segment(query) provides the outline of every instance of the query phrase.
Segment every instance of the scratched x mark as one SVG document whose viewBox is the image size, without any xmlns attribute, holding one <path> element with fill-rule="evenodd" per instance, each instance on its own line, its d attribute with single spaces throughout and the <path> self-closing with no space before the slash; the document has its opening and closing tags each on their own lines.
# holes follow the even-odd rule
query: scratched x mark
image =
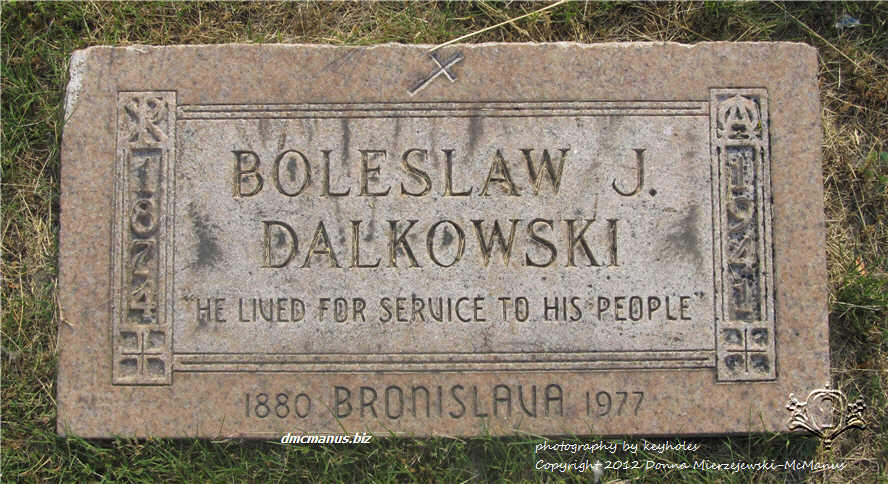
<svg viewBox="0 0 888 484">
<path fill-rule="evenodd" d="M 457 77 L 448 69 L 464 58 L 461 53 L 457 52 L 456 54 L 443 64 L 440 60 L 434 53 L 428 54 L 437 65 L 438 69 L 427 77 L 416 84 L 415 86 L 408 90 L 408 92 L 411 96 L 422 90 L 438 77 L 443 74 L 451 82 L 455 82 Z"/>
</svg>

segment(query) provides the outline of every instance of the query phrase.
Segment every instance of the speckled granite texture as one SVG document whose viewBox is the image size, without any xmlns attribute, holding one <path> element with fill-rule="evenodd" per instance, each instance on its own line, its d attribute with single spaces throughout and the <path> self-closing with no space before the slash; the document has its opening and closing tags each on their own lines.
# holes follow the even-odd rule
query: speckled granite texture
<svg viewBox="0 0 888 484">
<path fill-rule="evenodd" d="M 455 44 L 429 55 L 429 46 L 248 45 L 96 47 L 72 53 L 62 150 L 58 431 L 64 435 L 277 438 L 288 432 L 423 435 L 511 434 L 686 435 L 786 431 L 788 395 L 803 395 L 830 382 L 816 49 L 792 43 Z"/>
</svg>

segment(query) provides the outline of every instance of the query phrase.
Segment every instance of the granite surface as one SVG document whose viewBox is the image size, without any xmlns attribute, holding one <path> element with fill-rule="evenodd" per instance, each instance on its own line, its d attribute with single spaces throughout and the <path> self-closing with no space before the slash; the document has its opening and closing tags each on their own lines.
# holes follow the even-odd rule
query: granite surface
<svg viewBox="0 0 888 484">
<path fill-rule="evenodd" d="M 830 382 L 816 49 L 792 43 L 457 44 L 429 54 L 429 46 L 248 45 L 95 47 L 72 53 L 62 151 L 58 432 L 89 437 L 134 436 L 279 438 L 288 432 L 429 435 L 511 434 L 686 435 L 786 431 L 788 395 L 803 395 Z"/>
</svg>

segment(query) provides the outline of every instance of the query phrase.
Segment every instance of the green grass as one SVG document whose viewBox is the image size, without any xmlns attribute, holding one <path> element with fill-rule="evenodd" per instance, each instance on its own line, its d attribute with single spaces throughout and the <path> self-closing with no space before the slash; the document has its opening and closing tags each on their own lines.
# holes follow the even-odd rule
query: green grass
<svg viewBox="0 0 888 484">
<path fill-rule="evenodd" d="M 103 440 L 61 439 L 55 435 L 56 334 L 60 316 L 56 301 L 59 212 L 59 145 L 63 122 L 61 108 L 71 51 L 92 45 L 246 42 L 286 42 L 364 45 L 385 42 L 440 43 L 537 9 L 543 4 L 501 3 L 268 4 L 250 3 L 2 3 L 2 11 L 2 257 L 2 477 L 8 481 L 195 481 L 199 482 L 388 481 L 549 481 L 588 482 L 591 475 L 546 473 L 534 470 L 534 438 L 416 439 L 378 439 L 366 446 L 284 446 L 270 442 L 216 442 L 196 440 Z M 824 186 L 827 217 L 831 355 L 834 383 L 850 396 L 866 398 L 869 429 L 845 434 L 828 453 L 813 439 L 801 436 L 765 435 L 686 439 L 703 445 L 698 451 L 647 455 L 660 461 L 683 462 L 704 458 L 720 462 L 801 459 L 846 463 L 846 468 L 825 474 L 801 472 L 724 473 L 607 471 L 601 481 L 650 482 L 888 482 L 888 149 L 888 6 L 884 3 L 681 3 L 643 4 L 573 2 L 473 37 L 468 41 L 624 41 L 785 40 L 806 42 L 819 48 L 824 136 Z M 860 27 L 838 31 L 833 25 L 846 13 L 860 19 Z"/>
</svg>

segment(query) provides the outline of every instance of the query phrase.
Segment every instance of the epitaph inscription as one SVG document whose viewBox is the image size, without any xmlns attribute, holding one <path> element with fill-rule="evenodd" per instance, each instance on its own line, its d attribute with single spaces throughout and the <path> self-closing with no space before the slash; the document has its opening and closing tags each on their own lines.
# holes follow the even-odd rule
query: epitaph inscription
<svg viewBox="0 0 888 484">
<path fill-rule="evenodd" d="M 88 97 L 74 92 L 63 157 L 62 306 L 81 323 L 64 329 L 60 374 L 60 431 L 91 435 L 275 436 L 297 428 L 318 432 L 394 429 L 398 433 L 639 433 L 690 434 L 782 429 L 785 398 L 823 384 L 828 366 L 820 318 L 822 215 L 808 209 L 819 204 L 816 150 L 798 138 L 819 119 L 805 99 L 816 99 L 816 56 L 795 44 L 672 46 L 458 46 L 433 54 L 406 45 L 350 49 L 296 46 L 236 46 L 90 50 L 71 61 L 89 66 Z M 799 58 L 802 74 L 747 68 L 747 53 L 758 49 Z M 530 72 L 528 61 L 544 58 L 558 68 L 510 81 L 497 73 L 502 66 Z M 246 67 L 260 54 L 271 65 L 293 64 L 299 76 Z M 688 79 L 651 83 L 652 68 L 674 72 L 674 62 Z M 86 190 L 84 181 L 98 175 L 110 181 L 108 190 Z M 87 264 L 80 251 L 110 255 Z M 95 412 L 125 416 L 96 421 Z"/>
</svg>

